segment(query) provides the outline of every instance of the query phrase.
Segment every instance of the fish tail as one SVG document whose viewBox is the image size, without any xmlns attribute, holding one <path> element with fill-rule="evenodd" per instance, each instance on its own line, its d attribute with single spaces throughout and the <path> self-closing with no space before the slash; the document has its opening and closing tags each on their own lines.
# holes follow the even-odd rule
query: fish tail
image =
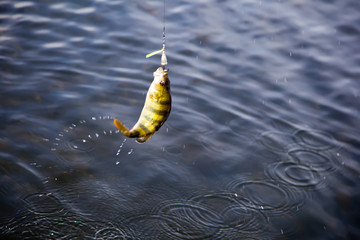
<svg viewBox="0 0 360 240">
<path fill-rule="evenodd" d="M 118 120 L 116 119 L 114 119 L 114 123 L 115 125 L 125 136 L 130 137 L 130 133 L 129 129 Z"/>
</svg>

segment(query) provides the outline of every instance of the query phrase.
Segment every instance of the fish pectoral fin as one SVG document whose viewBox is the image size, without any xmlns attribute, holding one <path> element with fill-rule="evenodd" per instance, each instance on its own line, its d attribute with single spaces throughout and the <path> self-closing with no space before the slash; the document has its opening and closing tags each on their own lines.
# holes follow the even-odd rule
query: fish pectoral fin
<svg viewBox="0 0 360 240">
<path fill-rule="evenodd" d="M 114 123 L 117 128 L 126 136 L 128 137 L 130 136 L 130 132 L 129 129 L 118 120 L 116 119 L 114 119 Z"/>
<path fill-rule="evenodd" d="M 139 143 L 143 143 L 147 141 L 152 137 L 154 133 L 152 133 L 143 137 L 138 138 L 135 140 Z"/>
</svg>

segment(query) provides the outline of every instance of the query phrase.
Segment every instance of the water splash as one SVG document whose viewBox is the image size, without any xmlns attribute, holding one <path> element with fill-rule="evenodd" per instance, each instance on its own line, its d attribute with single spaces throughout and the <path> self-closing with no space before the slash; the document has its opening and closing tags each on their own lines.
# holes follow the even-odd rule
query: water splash
<svg viewBox="0 0 360 240">
<path fill-rule="evenodd" d="M 122 146 L 123 148 L 125 141 L 126 143 L 126 139 L 125 137 L 122 143 L 121 143 L 118 150 L 117 151 L 116 155 L 118 156 L 120 153 L 122 149 Z"/>
<path fill-rule="evenodd" d="M 110 157 L 119 156 L 125 144 L 126 140 L 113 124 L 113 117 L 109 116 L 93 116 L 86 120 L 85 119 L 71 124 L 58 134 L 52 142 L 51 151 L 54 152 L 59 159 L 64 162 L 87 162 L 105 155 Z M 116 145 L 121 141 L 123 142 L 119 145 Z"/>
</svg>

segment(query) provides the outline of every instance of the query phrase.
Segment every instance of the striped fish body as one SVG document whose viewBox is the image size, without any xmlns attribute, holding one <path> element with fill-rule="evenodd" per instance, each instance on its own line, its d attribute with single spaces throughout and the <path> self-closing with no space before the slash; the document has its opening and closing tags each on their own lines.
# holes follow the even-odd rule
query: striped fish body
<svg viewBox="0 0 360 240">
<path fill-rule="evenodd" d="M 139 118 L 137 122 L 130 130 L 119 121 L 120 120 L 115 119 L 114 122 L 115 126 L 127 137 L 136 138 L 137 142 L 141 143 L 145 142 L 150 139 L 153 134 L 162 126 L 167 119 L 170 113 L 171 109 L 170 81 L 168 77 L 168 72 L 161 67 L 159 67 L 154 73 L 154 79 L 147 93 L 145 103 Z"/>
</svg>

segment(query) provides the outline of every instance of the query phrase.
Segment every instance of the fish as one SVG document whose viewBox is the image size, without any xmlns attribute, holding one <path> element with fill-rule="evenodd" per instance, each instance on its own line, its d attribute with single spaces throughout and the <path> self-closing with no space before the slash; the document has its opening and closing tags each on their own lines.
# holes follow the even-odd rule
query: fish
<svg viewBox="0 0 360 240">
<path fill-rule="evenodd" d="M 136 138 L 137 143 L 143 143 L 149 140 L 160 128 L 165 122 L 170 114 L 171 106 L 170 81 L 168 77 L 168 70 L 164 67 L 158 67 L 156 71 L 153 74 L 154 78 L 148 90 L 145 101 L 144 105 L 139 118 L 135 125 L 129 130 L 125 125 L 115 118 L 114 121 L 115 126 L 121 131 L 124 136 L 131 138 Z"/>
</svg>

